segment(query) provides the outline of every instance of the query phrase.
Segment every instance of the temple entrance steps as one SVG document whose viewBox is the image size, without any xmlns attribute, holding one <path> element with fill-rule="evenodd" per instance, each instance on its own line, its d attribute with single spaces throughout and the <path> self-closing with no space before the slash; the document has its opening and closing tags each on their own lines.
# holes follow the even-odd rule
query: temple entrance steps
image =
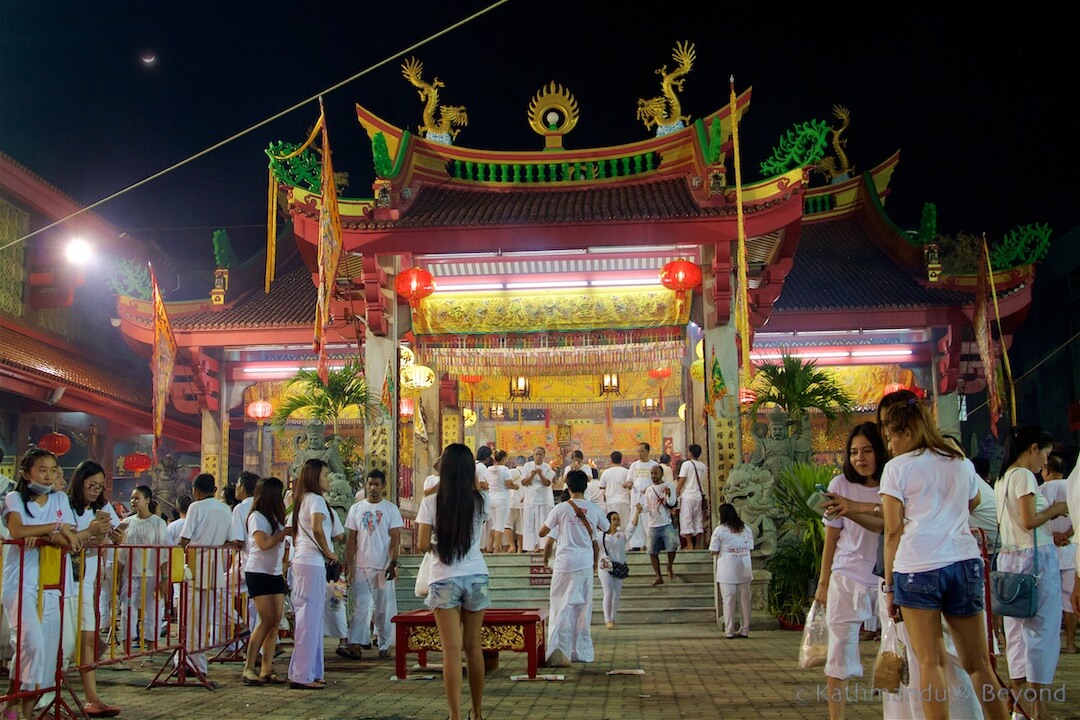
<svg viewBox="0 0 1080 720">
<path fill-rule="evenodd" d="M 714 622 L 713 563 L 708 550 L 684 550 L 677 554 L 674 565 L 675 580 L 667 579 L 665 555 L 661 555 L 661 568 L 665 582 L 660 586 L 651 586 L 655 578 L 648 555 L 643 552 L 628 552 L 629 575 L 623 582 L 622 595 L 617 621 L 622 624 Z M 546 607 L 549 602 L 550 571 L 543 566 L 541 553 L 531 554 L 484 554 L 489 570 L 492 601 L 494 607 Z M 417 569 L 421 559 L 421 555 L 403 555 L 397 591 L 398 611 L 403 612 L 422 607 L 422 599 L 415 596 L 414 588 Z M 598 580 L 594 579 L 593 608 L 593 624 L 603 625 L 602 588 Z"/>
</svg>

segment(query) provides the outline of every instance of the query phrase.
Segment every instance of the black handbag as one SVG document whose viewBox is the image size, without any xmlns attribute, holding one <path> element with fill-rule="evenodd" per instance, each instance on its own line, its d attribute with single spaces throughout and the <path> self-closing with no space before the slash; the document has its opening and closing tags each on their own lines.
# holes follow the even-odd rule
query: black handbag
<svg viewBox="0 0 1080 720">
<path fill-rule="evenodd" d="M 628 564 L 622 562 L 618 562 L 610 559 L 610 555 L 608 555 L 612 567 L 606 571 L 612 576 L 617 579 L 625 579 L 629 574 L 629 568 Z M 602 542 L 604 546 L 605 555 L 609 553 L 606 548 L 606 532 L 602 537 Z"/>
<path fill-rule="evenodd" d="M 342 574 L 342 564 L 337 558 L 331 559 L 324 558 L 325 565 L 326 577 L 328 583 L 337 582 L 340 578 Z M 313 543 L 318 547 L 318 544 L 309 532 L 301 525 L 300 527 Z"/>
<path fill-rule="evenodd" d="M 1038 572 L 1037 535 L 1034 527 L 1032 531 L 1033 541 L 1032 551 L 1033 559 L 1033 571 L 1029 573 L 1020 573 L 1000 571 L 996 569 L 997 562 L 1000 552 L 994 555 L 994 568 L 990 573 L 991 612 L 997 615 L 1019 618 L 1034 617 L 1038 608 Z M 1007 509 L 1008 497 L 1008 484 L 1005 485 L 1005 504 Z M 1000 538 L 1000 514 L 998 515 L 998 529 Z"/>
</svg>

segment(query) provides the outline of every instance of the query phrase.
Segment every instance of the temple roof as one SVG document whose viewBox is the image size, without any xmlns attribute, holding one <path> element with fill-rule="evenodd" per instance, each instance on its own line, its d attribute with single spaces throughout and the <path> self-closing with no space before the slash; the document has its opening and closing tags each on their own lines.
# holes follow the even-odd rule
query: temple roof
<svg viewBox="0 0 1080 720">
<path fill-rule="evenodd" d="M 826 223 L 804 224 L 794 264 L 780 296 L 773 307 L 773 313 L 808 311 L 817 312 L 830 310 L 839 311 L 963 306 L 972 302 L 972 295 L 961 291 L 925 286 L 917 281 L 909 268 L 904 267 L 883 251 L 873 239 L 874 230 L 869 227 L 861 215 L 850 215 Z"/>
<path fill-rule="evenodd" d="M 218 330 L 259 328 L 271 324 L 277 327 L 313 327 L 317 291 L 309 270 L 300 263 L 275 280 L 272 294 L 265 294 L 261 288 L 252 288 L 234 302 L 219 311 L 213 310 L 208 299 L 199 309 L 192 312 L 171 314 L 170 318 L 174 331 L 191 330 Z"/>
<path fill-rule="evenodd" d="M 490 189 L 463 189 L 455 187 L 424 187 L 411 205 L 393 225 L 397 227 L 445 227 L 479 225 L 527 225 L 576 222 L 598 222 L 603 223 L 636 220 L 684 219 L 735 216 L 735 207 L 702 207 L 694 198 L 685 178 L 675 177 L 609 186 L 548 189 L 516 189 L 511 192 L 494 192 Z M 386 227 L 386 222 L 361 222 L 345 222 L 349 228 Z M 782 200 L 772 199 L 745 208 L 749 213 L 779 204 Z"/>
</svg>

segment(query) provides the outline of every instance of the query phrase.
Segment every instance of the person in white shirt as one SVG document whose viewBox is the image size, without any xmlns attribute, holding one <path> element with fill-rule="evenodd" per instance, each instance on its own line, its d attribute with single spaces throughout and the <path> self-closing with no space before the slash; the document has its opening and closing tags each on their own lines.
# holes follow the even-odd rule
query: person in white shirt
<svg viewBox="0 0 1080 720">
<path fill-rule="evenodd" d="M 126 619 L 125 634 L 129 650 L 137 652 L 140 648 L 134 643 L 137 630 L 142 651 L 156 648 L 158 633 L 164 610 L 158 599 L 158 587 L 170 558 L 167 547 L 169 542 L 166 525 L 163 519 L 153 512 L 153 496 L 149 486 L 140 485 L 133 490 L 131 496 L 132 515 L 121 521 L 118 528 L 123 535 L 122 546 L 157 546 L 156 549 L 129 549 L 118 556 L 118 572 L 121 579 L 121 592 L 124 602 Z"/>
<path fill-rule="evenodd" d="M 603 592 L 602 604 L 606 627 L 610 630 L 615 629 L 621 597 L 623 578 L 614 576 L 611 572 L 613 562 L 626 564 L 626 546 L 633 529 L 632 525 L 622 526 L 622 518 L 617 512 L 609 511 L 605 515 L 609 523 L 609 530 L 601 535 L 601 555 L 598 565 L 598 573 Z"/>
<path fill-rule="evenodd" d="M 912 682 L 927 717 L 948 717 L 949 694 L 941 619 L 949 626 L 963 669 L 970 675 L 985 716 L 991 720 L 1005 720 L 1009 710 L 998 692 L 983 693 L 982 689 L 1000 690 L 988 649 L 983 596 L 983 564 L 979 547 L 968 525 L 969 511 L 977 505 L 979 477 L 958 447 L 941 436 L 927 408 L 913 396 L 912 400 L 889 405 L 884 411 L 883 429 L 892 457 L 884 466 L 879 490 L 885 526 L 884 559 L 884 589 L 887 615 L 899 621 L 898 607 L 902 609 L 911 651 L 919 659 L 919 683 Z"/>
<path fill-rule="evenodd" d="M 554 497 L 551 487 L 556 475 L 550 465 L 544 462 L 546 450 L 542 447 L 537 447 L 534 451 L 533 458 L 522 467 L 521 484 L 524 490 L 523 518 L 525 551 L 530 552 L 541 551 L 539 530 L 550 511 L 554 506 Z"/>
<path fill-rule="evenodd" d="M 588 479 L 589 485 L 586 489 L 585 495 L 586 499 L 590 499 L 603 509 L 601 497 L 590 496 L 599 493 L 599 474 L 596 469 L 585 463 L 583 452 L 575 449 L 571 454 L 571 460 L 564 468 L 562 474 L 563 481 L 561 489 L 553 485 L 553 492 L 557 503 L 562 501 L 570 495 L 565 486 L 565 479 L 572 470 L 582 470 Z"/>
<path fill-rule="evenodd" d="M 603 503 L 609 513 L 614 512 L 619 514 L 620 519 L 625 518 L 628 522 L 631 517 L 630 492 L 632 484 L 627 467 L 622 466 L 623 456 L 620 451 L 614 451 L 609 455 L 611 465 L 602 471 L 599 480 L 599 486 L 603 493 Z"/>
<path fill-rule="evenodd" d="M 313 458 L 305 462 L 294 485 L 295 493 L 290 521 L 294 542 L 290 557 L 291 583 L 290 596 L 294 610 L 294 646 L 288 673 L 291 689 L 316 690 L 325 688 L 323 646 L 325 608 L 327 603 L 327 562 L 338 560 L 332 545 L 333 529 L 332 512 L 324 497 L 330 486 L 329 467 L 324 461 Z"/>
<path fill-rule="evenodd" d="M 433 464 L 433 473 L 425 478 L 423 485 L 423 497 L 437 493 L 439 481 L 439 474 L 441 459 L 441 457 L 435 460 Z"/>
<path fill-rule="evenodd" d="M 507 452 L 500 449 L 494 453 L 492 465 L 485 470 L 485 477 L 491 508 L 492 517 L 487 551 L 492 553 L 505 552 L 511 544 L 513 530 L 508 531 L 510 509 L 511 491 L 517 487 L 506 464 Z"/>
<path fill-rule="evenodd" d="M 540 537 L 547 537 L 544 552 L 544 565 L 548 565 L 554 548 L 555 559 L 551 577 L 549 627 L 547 639 L 547 661 L 550 666 L 567 666 L 572 662 L 593 662 L 594 650 L 590 632 L 592 607 L 593 575 L 596 570 L 599 554 L 596 533 L 606 531 L 610 524 L 596 504 L 583 498 L 588 481 L 586 472 L 572 469 L 566 478 L 571 497 L 551 510 L 539 532 Z"/>
<path fill-rule="evenodd" d="M 445 448 L 440 469 L 439 493 L 422 499 L 416 516 L 417 548 L 422 553 L 432 552 L 429 588 L 424 604 L 433 611 L 443 653 L 443 686 L 452 718 L 460 718 L 463 654 L 467 663 L 471 705 L 470 717 L 480 719 L 483 715 L 482 706 L 485 678 L 481 633 L 485 611 L 491 604 L 488 569 L 481 550 L 484 523 L 489 512 L 488 494 L 476 487 L 472 450 L 463 444 L 453 443 Z"/>
<path fill-rule="evenodd" d="M 477 449 L 475 466 L 476 470 L 476 481 L 478 489 L 488 491 L 488 486 L 486 476 L 487 469 L 492 465 L 493 451 L 491 447 L 487 445 L 483 445 Z M 492 552 L 489 542 L 492 533 L 495 529 L 493 525 L 493 516 L 489 515 L 484 528 L 484 539 L 483 552 Z"/>
<path fill-rule="evenodd" d="M 177 511 L 180 516 L 167 524 L 167 530 L 170 540 L 173 545 L 179 545 L 181 535 L 186 519 L 188 509 L 193 501 L 191 497 L 187 495 L 182 495 L 177 500 Z"/>
<path fill-rule="evenodd" d="M 687 447 L 690 458 L 682 464 L 676 489 L 679 500 L 680 535 L 687 537 L 690 549 L 701 549 L 704 538 L 703 493 L 705 485 L 702 480 L 707 477 L 707 467 L 699 460 L 702 450 L 699 444 L 692 444 Z"/>
<path fill-rule="evenodd" d="M 1074 466 L 1067 480 L 1067 488 L 1066 492 L 1069 515 L 1074 528 L 1080 527 L 1080 460 Z M 1077 569 L 1070 601 L 1074 614 L 1080 616 L 1080 544 L 1074 534 L 1073 545 L 1075 549 L 1074 564 Z"/>
<path fill-rule="evenodd" d="M 750 552 L 754 549 L 753 530 L 742 522 L 734 506 L 725 502 L 718 507 L 719 523 L 712 535 L 709 548 L 716 562 L 716 579 L 721 593 L 726 638 L 748 637 L 751 617 L 751 583 L 753 578 Z M 741 624 L 736 635 L 735 618 L 737 600 L 741 616 Z"/>
<path fill-rule="evenodd" d="M 680 544 L 673 524 L 671 510 L 677 503 L 674 484 L 664 480 L 663 465 L 653 463 L 651 470 L 652 484 L 640 494 L 632 524 L 637 525 L 642 524 L 642 511 L 647 515 L 646 547 L 656 577 L 651 585 L 656 586 L 664 584 L 659 561 L 659 553 L 667 552 L 667 572 L 669 579 L 674 579 L 673 564 Z"/>
<path fill-rule="evenodd" d="M 345 563 L 347 579 L 350 583 L 353 602 L 353 612 L 349 620 L 347 651 L 353 659 L 361 659 L 361 646 L 371 646 L 371 620 L 373 615 L 378 639 L 379 658 L 387 658 L 394 638 L 391 620 L 397 613 L 395 586 L 399 566 L 400 534 L 404 524 L 399 508 L 384 497 L 386 478 L 381 470 L 375 469 L 368 473 L 366 485 L 367 499 L 350 507 L 345 526 L 348 533 Z"/>
<path fill-rule="evenodd" d="M 190 652 L 193 650 L 216 644 L 227 619 L 223 598 L 214 596 L 222 589 L 222 574 L 220 569 L 226 565 L 224 553 L 210 549 L 224 547 L 228 541 L 231 527 L 231 509 L 216 497 L 216 482 L 213 474 L 201 473 L 195 477 L 192 488 L 194 500 L 189 507 L 180 541 L 181 547 L 194 547 L 195 553 L 188 553 L 193 580 L 184 584 L 188 600 L 187 667 L 203 680 L 207 671 L 207 660 L 204 652 Z M 215 610 L 220 617 L 210 617 Z"/>
<path fill-rule="evenodd" d="M 527 460 L 524 456 L 517 456 L 514 462 L 514 467 L 510 468 L 511 479 L 514 484 L 509 495 L 509 509 L 506 532 L 506 536 L 510 543 L 509 551 L 513 553 L 522 553 L 524 544 L 523 531 L 523 513 L 524 491 L 520 483 L 522 476 L 521 471 Z"/>
<path fill-rule="evenodd" d="M 822 555 L 822 571 L 814 599 L 826 609 L 828 632 L 827 661 L 824 668 L 827 683 L 830 717 L 841 718 L 845 715 L 848 680 L 853 677 L 862 677 L 863 671 L 859 647 L 859 628 L 876 617 L 879 579 L 874 574 L 878 545 L 884 528 L 879 491 L 880 478 L 887 458 L 887 452 L 876 422 L 857 424 L 849 433 L 842 473 L 831 479 L 826 496 L 831 511 L 833 504 L 867 503 L 870 512 L 847 512 L 843 517 L 825 514 L 825 539 Z"/>
<path fill-rule="evenodd" d="M 652 468 L 660 465 L 650 458 L 651 449 L 649 443 L 643 442 L 637 446 L 638 459 L 631 463 L 628 469 L 628 476 L 631 483 L 630 494 L 630 507 L 636 518 L 637 508 L 641 503 L 641 494 L 652 485 Z M 644 523 L 635 522 L 631 523 L 635 526 L 635 531 L 629 542 L 629 549 L 634 550 L 640 550 L 646 546 L 646 529 Z"/>
<path fill-rule="evenodd" d="M 244 572 L 248 535 L 246 523 L 252 507 L 253 496 L 259 477 L 256 473 L 244 470 L 240 473 L 237 479 L 235 494 L 238 502 L 232 509 L 230 535 L 228 546 L 236 548 L 239 552 L 233 555 L 226 583 L 226 591 L 232 588 L 237 590 L 239 594 L 235 599 L 234 608 L 236 615 L 236 626 L 238 630 L 246 623 L 248 634 L 254 629 L 257 620 L 255 606 L 249 595 Z M 228 649 L 238 652 L 242 642 L 238 640 Z"/>
<path fill-rule="evenodd" d="M 1046 527 L 1048 522 L 1069 512 L 1065 502 L 1049 503 L 1039 491 L 1035 473 L 1041 471 L 1053 446 L 1053 437 L 1037 426 L 1013 427 L 1006 439 L 1002 464 L 1005 469 L 994 488 L 1000 529 L 1000 547 L 997 557 L 997 569 L 1005 572 L 1032 573 L 1036 557 L 1041 578 L 1059 578 L 1058 552 Z M 1054 680 L 1060 652 L 1061 592 L 1058 582 L 1038 582 L 1037 612 L 1028 618 L 1004 617 L 1003 622 L 1010 679 L 1014 696 L 1020 695 L 1018 702 L 1033 718 L 1045 718 L 1045 696 Z"/>
<path fill-rule="evenodd" d="M 284 485 L 279 478 L 271 476 L 258 480 L 253 492 L 252 509 L 246 519 L 247 549 L 244 570 L 247 587 L 256 609 L 257 623 L 250 637 L 241 681 L 247 685 L 282 684 L 282 680 L 273 669 L 272 663 L 276 650 L 279 624 L 284 611 L 284 600 L 287 590 L 283 570 L 283 559 L 288 531 L 286 527 L 286 509 L 283 497 Z"/>
<path fill-rule="evenodd" d="M 61 641 L 60 626 L 59 591 L 42 589 L 39 571 L 40 546 L 51 545 L 76 551 L 81 550 L 81 542 L 74 531 L 75 517 L 66 494 L 55 492 L 54 479 L 58 464 L 54 453 L 34 447 L 22 456 L 17 486 L 5 496 L 3 514 L 11 539 L 27 541 L 25 545 L 11 544 L 4 546 L 2 601 L 16 638 L 11 638 L 13 646 L 18 641 L 19 654 L 13 661 L 18 664 L 19 687 L 10 687 L 4 711 L 5 717 L 18 717 L 16 706 L 21 704 L 21 717 L 34 717 L 34 706 L 41 694 L 37 689 L 51 685 Z M 9 697 L 19 692 L 30 692 L 26 698 Z M 40 594 L 42 614 L 37 613 Z"/>
<path fill-rule="evenodd" d="M 1075 528 L 1067 514 L 1049 521 L 1046 525 L 1046 530 L 1050 533 L 1053 544 L 1057 547 L 1062 588 L 1063 620 L 1065 646 L 1062 651 L 1067 654 L 1077 654 L 1077 648 L 1075 636 L 1077 628 L 1077 616 L 1072 607 L 1070 600 L 1074 587 L 1077 570 L 1075 559 L 1075 552 L 1072 543 Z M 1064 477 L 1064 459 L 1056 453 L 1051 453 L 1048 457 L 1043 472 L 1044 482 L 1038 489 L 1048 503 L 1067 502 L 1068 482 Z"/>
</svg>

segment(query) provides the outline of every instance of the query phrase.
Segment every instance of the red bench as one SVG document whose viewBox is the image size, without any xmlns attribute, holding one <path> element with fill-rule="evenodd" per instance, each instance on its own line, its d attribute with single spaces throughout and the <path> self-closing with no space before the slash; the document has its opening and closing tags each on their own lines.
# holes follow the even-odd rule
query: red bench
<svg viewBox="0 0 1080 720">
<path fill-rule="evenodd" d="M 548 612 L 546 608 L 489 608 L 485 612 L 481 636 L 482 645 L 486 659 L 496 655 L 502 650 L 527 653 L 527 671 L 530 678 L 536 678 L 539 664 L 544 661 L 546 653 L 546 621 Z M 397 614 L 392 619 L 396 632 L 395 667 L 397 677 L 404 680 L 407 675 L 406 659 L 409 653 L 417 653 L 420 667 L 427 667 L 427 652 L 440 652 L 442 648 L 433 613 L 426 608 Z"/>
</svg>

